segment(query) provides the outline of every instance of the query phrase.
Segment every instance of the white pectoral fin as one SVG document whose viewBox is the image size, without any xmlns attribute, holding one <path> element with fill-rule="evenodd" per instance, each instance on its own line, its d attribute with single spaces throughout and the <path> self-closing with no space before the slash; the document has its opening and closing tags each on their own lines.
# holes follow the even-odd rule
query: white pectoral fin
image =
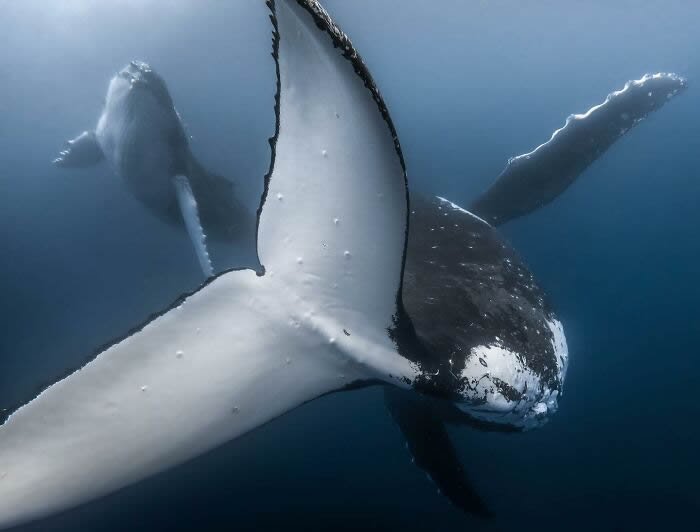
<svg viewBox="0 0 700 532">
<path fill-rule="evenodd" d="M 41 395 L 14 413 L 0 429 L 0 528 L 41 517 L 94 499 L 196 456 L 254 428 L 307 401 L 366 375 L 323 338 L 304 326 L 293 326 L 287 321 L 295 313 L 283 287 L 272 278 L 258 277 L 251 271 L 235 271 L 224 274 L 174 308 L 105 351 L 81 369 L 45 390 Z"/>
<path fill-rule="evenodd" d="M 189 236 L 192 243 L 201 268 L 206 278 L 213 276 L 213 270 L 206 244 L 206 236 L 202 227 L 199 216 L 197 203 L 188 180 L 184 175 L 178 175 L 173 178 L 173 183 L 181 213 Z"/>
</svg>

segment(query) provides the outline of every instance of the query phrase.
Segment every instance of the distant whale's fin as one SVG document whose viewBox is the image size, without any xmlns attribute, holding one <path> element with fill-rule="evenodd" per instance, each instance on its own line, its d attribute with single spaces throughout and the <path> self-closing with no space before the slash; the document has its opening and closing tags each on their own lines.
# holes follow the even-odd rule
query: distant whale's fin
<svg viewBox="0 0 700 532">
<path fill-rule="evenodd" d="M 481 517 L 489 517 L 490 513 L 482 499 L 471 485 L 439 414 L 432 409 L 429 400 L 413 392 L 401 390 L 394 387 L 384 387 L 385 401 L 392 416 L 406 439 L 407 448 L 413 457 L 415 465 L 424 471 L 437 486 L 441 494 L 445 495 L 455 506 L 468 513 Z"/>
<path fill-rule="evenodd" d="M 79 168 L 93 166 L 104 159 L 104 155 L 99 145 L 94 131 L 85 131 L 77 137 L 67 142 L 66 147 L 52 163 L 57 166 L 67 168 Z"/>
<path fill-rule="evenodd" d="M 497 225 L 530 213 L 551 202 L 562 193 L 580 176 L 582 172 L 630 129 L 687 87 L 686 79 L 674 74 L 658 73 L 645 75 L 638 80 L 630 81 L 621 90 L 611 93 L 604 102 L 589 109 L 586 113 L 570 115 L 564 126 L 553 133 L 551 139 L 530 152 L 510 159 L 506 167 L 490 188 L 470 206 L 470 210 L 493 225 Z"/>
<path fill-rule="evenodd" d="M 273 156 L 259 213 L 258 249 L 266 274 L 246 270 L 225 272 L 112 345 L 79 370 L 57 382 L 9 416 L 0 429 L 0 529 L 55 513 L 107 494 L 205 452 L 319 396 L 361 382 L 381 381 L 408 387 L 418 370 L 399 353 L 390 331 L 398 318 L 408 216 L 406 179 L 397 139 L 381 97 L 353 46 L 316 1 L 278 0 L 269 2 L 274 27 L 273 47 L 277 70 L 277 129 L 271 143 Z"/>
<path fill-rule="evenodd" d="M 255 222 L 254 213 L 245 206 L 236 195 L 234 182 L 224 177 L 209 171 L 192 155 L 190 159 L 188 178 L 192 191 L 198 202 L 200 219 L 208 237 L 223 241 L 239 241 L 244 238 L 254 242 Z"/>
<path fill-rule="evenodd" d="M 179 206 L 186 228 L 191 240 L 198 258 L 202 270 L 206 278 L 213 276 L 213 270 L 206 244 L 206 236 L 200 222 L 197 203 L 187 178 L 182 175 L 178 175 L 173 178 L 173 181 Z"/>
</svg>

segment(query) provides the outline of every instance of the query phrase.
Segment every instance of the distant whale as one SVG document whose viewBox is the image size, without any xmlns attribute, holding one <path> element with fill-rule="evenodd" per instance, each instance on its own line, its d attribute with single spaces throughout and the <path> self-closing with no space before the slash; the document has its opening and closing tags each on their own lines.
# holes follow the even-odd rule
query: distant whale
<svg viewBox="0 0 700 532">
<path fill-rule="evenodd" d="M 257 248 L 261 271 L 233 270 L 215 276 L 198 290 L 115 342 L 79 370 L 62 379 L 10 415 L 0 429 L 0 527 L 7 527 L 56 513 L 114 491 L 208 451 L 324 394 L 378 384 L 385 385 L 387 401 L 421 467 L 429 471 L 444 493 L 465 510 L 487 515 L 483 503 L 471 493 L 443 423 L 468 423 L 490 429 L 512 431 L 538 426 L 556 409 L 569 359 L 562 328 L 529 271 L 489 223 L 443 198 L 409 198 L 403 154 L 389 111 L 360 55 L 324 9 L 315 0 L 270 0 L 277 87 L 275 105 L 276 127 L 257 220 Z"/>
<path fill-rule="evenodd" d="M 183 126 L 166 85 L 162 78 L 144 62 L 134 60 L 110 80 L 104 107 L 94 131 L 86 131 L 71 141 L 53 162 L 57 167 L 76 168 L 91 166 L 105 159 L 123 179 L 129 191 L 152 212 L 169 223 L 184 225 L 190 236 L 203 272 L 207 276 L 211 276 L 213 271 L 206 245 L 206 236 L 229 241 L 238 240 L 252 234 L 250 215 L 234 195 L 233 183 L 222 177 L 206 171 L 193 155 Z"/>
</svg>

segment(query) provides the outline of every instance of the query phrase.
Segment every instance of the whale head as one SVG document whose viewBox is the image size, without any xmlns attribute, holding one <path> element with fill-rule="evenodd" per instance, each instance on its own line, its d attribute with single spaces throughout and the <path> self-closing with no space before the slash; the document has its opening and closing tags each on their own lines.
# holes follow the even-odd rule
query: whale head
<svg viewBox="0 0 700 532">
<path fill-rule="evenodd" d="M 97 139 L 105 156 L 117 173 L 123 177 L 136 195 L 148 204 L 167 204 L 173 200 L 170 179 L 174 175 L 187 173 L 189 157 L 188 141 L 165 82 L 146 62 L 132 61 L 111 78 L 106 95 L 104 107 L 96 128 Z"/>
<path fill-rule="evenodd" d="M 105 103 L 106 107 L 114 106 L 124 102 L 142 98 L 146 94 L 154 98 L 163 108 L 172 109 L 174 104 L 164 81 L 146 62 L 133 60 L 115 75 L 110 82 Z"/>
<path fill-rule="evenodd" d="M 426 353 L 406 354 L 419 364 L 422 371 L 416 386 L 424 393 L 446 399 L 456 408 L 465 422 L 487 430 L 525 430 L 543 425 L 557 409 L 559 397 L 562 393 L 569 358 L 563 327 L 546 295 L 523 260 L 498 231 L 480 218 L 444 198 L 425 199 L 414 195 L 411 199 L 412 216 L 403 293 L 403 303 Z"/>
</svg>

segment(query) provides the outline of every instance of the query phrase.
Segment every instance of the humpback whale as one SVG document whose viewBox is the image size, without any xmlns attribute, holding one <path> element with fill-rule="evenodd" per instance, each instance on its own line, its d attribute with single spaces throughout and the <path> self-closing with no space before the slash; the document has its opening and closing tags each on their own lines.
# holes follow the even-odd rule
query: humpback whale
<svg viewBox="0 0 700 532">
<path fill-rule="evenodd" d="M 13 412 L 0 427 L 0 527 L 8 527 L 82 504 L 201 454 L 321 395 L 373 384 L 384 384 L 388 403 L 420 465 L 431 473 L 445 494 L 462 508 L 481 514 L 489 513 L 470 489 L 441 423 L 468 423 L 499 430 L 520 430 L 540 425 L 554 409 L 564 380 L 568 356 L 562 328 L 528 270 L 486 221 L 442 198 L 409 198 L 403 154 L 389 112 L 369 72 L 349 39 L 315 0 L 270 0 L 277 87 L 275 103 L 276 127 L 256 225 L 260 270 L 231 270 L 210 278 L 202 287 L 116 341 L 87 364 Z M 422 446 L 427 431 L 447 454 L 435 456 L 436 446 Z M 85 160 L 100 158 L 86 143 Z M 193 202 L 205 213 L 195 191 Z"/>
<path fill-rule="evenodd" d="M 505 169 L 488 190 L 466 210 L 445 199 L 411 195 L 411 220 L 402 298 L 417 334 L 431 355 L 426 366 L 432 381 L 441 380 L 439 390 L 461 385 L 464 392 L 472 396 L 472 408 L 461 410 L 444 401 L 435 401 L 435 393 L 413 394 L 389 387 L 384 389 L 386 405 L 404 436 L 415 464 L 426 472 L 444 495 L 460 509 L 483 518 L 489 515 L 487 506 L 471 485 L 449 439 L 445 424 L 466 425 L 483 430 L 518 431 L 544 424 L 558 406 L 568 364 L 568 350 L 563 329 L 547 297 L 522 259 L 494 227 L 527 214 L 559 197 L 604 152 L 635 125 L 687 88 L 687 80 L 673 73 L 655 73 L 631 81 L 585 113 L 571 115 L 562 128 L 554 132 L 550 140 L 526 154 L 511 158 Z M 498 372 L 504 371 L 519 374 L 521 379 L 502 379 Z M 457 377 L 469 374 L 466 384 Z"/>
<path fill-rule="evenodd" d="M 239 240 L 253 234 L 250 216 L 234 194 L 233 183 L 225 178 L 207 171 L 192 154 L 186 132 L 164 81 L 146 62 L 132 61 L 110 80 L 104 106 L 94 131 L 86 131 L 68 142 L 66 147 L 52 163 L 61 168 L 82 168 L 91 166 L 105 159 L 125 183 L 129 191 L 155 215 L 168 223 L 183 225 L 189 235 L 204 275 L 208 277 L 214 274 L 206 243 L 207 236 L 226 241 Z"/>
</svg>

